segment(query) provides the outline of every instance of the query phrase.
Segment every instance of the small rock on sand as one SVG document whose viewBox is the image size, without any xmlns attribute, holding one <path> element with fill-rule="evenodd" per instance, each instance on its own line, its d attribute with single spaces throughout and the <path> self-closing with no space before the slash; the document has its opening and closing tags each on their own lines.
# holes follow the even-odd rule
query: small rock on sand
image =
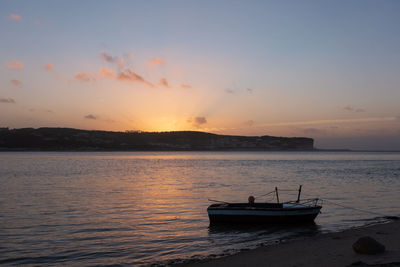
<svg viewBox="0 0 400 267">
<path fill-rule="evenodd" d="M 360 238 L 353 244 L 353 248 L 356 253 L 363 254 L 367 254 L 372 255 L 384 252 L 386 247 L 371 237 L 367 236 L 365 236 Z"/>
</svg>

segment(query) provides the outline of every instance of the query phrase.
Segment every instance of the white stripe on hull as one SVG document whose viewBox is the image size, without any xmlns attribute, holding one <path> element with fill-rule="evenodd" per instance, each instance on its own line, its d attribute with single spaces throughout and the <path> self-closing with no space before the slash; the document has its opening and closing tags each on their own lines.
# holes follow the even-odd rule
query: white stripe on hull
<svg viewBox="0 0 400 267">
<path fill-rule="evenodd" d="M 221 215 L 242 216 L 272 216 L 270 217 L 277 216 L 283 216 L 302 215 L 308 215 L 317 214 L 319 211 L 319 209 L 296 210 L 285 211 L 283 210 L 274 211 L 266 210 L 216 210 L 210 209 L 209 211 L 208 209 L 208 214 L 213 215 Z"/>
</svg>

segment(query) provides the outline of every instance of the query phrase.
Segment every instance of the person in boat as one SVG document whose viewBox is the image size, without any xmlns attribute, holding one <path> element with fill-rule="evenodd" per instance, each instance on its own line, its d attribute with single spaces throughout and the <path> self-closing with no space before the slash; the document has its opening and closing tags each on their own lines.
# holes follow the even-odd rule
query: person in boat
<svg viewBox="0 0 400 267">
<path fill-rule="evenodd" d="M 252 205 L 255 203 L 255 199 L 254 196 L 249 196 L 248 198 L 248 202 L 251 206 Z"/>
</svg>

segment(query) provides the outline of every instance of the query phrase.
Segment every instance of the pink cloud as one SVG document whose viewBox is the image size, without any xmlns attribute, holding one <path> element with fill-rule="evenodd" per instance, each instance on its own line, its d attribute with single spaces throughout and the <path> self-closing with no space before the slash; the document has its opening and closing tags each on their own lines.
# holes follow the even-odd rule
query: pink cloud
<svg viewBox="0 0 400 267">
<path fill-rule="evenodd" d="M 115 74 L 114 71 L 108 68 L 105 67 L 97 73 L 80 72 L 75 75 L 75 79 L 80 81 L 83 82 L 93 82 L 97 80 L 97 79 L 106 78 L 115 78 Z M 116 77 L 117 79 L 119 78 L 117 77 Z"/>
<path fill-rule="evenodd" d="M 4 103 L 15 104 L 16 103 L 14 99 L 10 98 L 0 98 L 0 103 Z"/>
<path fill-rule="evenodd" d="M 50 63 L 49 63 L 45 65 L 44 68 L 45 70 L 49 71 L 53 71 L 54 69 L 54 65 Z"/>
<path fill-rule="evenodd" d="M 16 79 L 13 79 L 9 81 L 14 85 L 18 87 L 22 85 L 22 82 Z"/>
<path fill-rule="evenodd" d="M 123 67 L 128 64 L 127 63 L 123 58 L 120 58 L 118 61 L 118 66 L 122 68 Z"/>
<path fill-rule="evenodd" d="M 99 76 L 106 78 L 113 78 L 114 76 L 114 71 L 109 69 L 105 67 L 99 72 Z"/>
<path fill-rule="evenodd" d="M 23 68 L 23 63 L 16 61 L 8 61 L 5 63 L 7 67 L 13 69 L 18 70 L 22 70 Z"/>
<path fill-rule="evenodd" d="M 130 82 L 135 82 L 142 83 L 150 87 L 156 87 L 154 84 L 148 81 L 143 77 L 127 66 L 134 55 L 128 54 L 124 54 L 122 58 L 117 57 L 109 54 L 102 50 L 99 54 L 100 58 L 104 61 L 113 64 L 111 68 L 104 67 L 103 69 L 96 73 L 80 72 L 75 75 L 75 79 L 84 82 L 93 82 L 105 78 L 111 78 L 117 81 Z M 160 80 L 161 86 L 169 87 L 167 80 L 164 78 Z"/>
<path fill-rule="evenodd" d="M 165 63 L 165 61 L 163 59 L 159 58 L 153 58 L 153 59 L 146 63 L 148 65 L 152 67 L 160 65 L 164 65 Z"/>
<path fill-rule="evenodd" d="M 114 71 L 105 67 L 97 73 L 92 73 L 84 72 L 78 73 L 75 75 L 75 79 L 80 80 L 78 81 L 85 82 L 96 81 L 96 79 L 101 78 L 114 78 L 115 76 Z"/>
<path fill-rule="evenodd" d="M 123 81 L 136 82 L 140 82 L 145 84 L 150 87 L 155 87 L 153 84 L 147 81 L 141 76 L 129 68 L 124 71 L 119 73 L 117 77 L 117 80 Z"/>
<path fill-rule="evenodd" d="M 161 78 L 159 82 L 161 86 L 168 88 L 170 88 L 170 87 L 166 78 Z"/>
<path fill-rule="evenodd" d="M 191 89 L 192 87 L 192 86 L 182 83 L 180 84 L 181 88 L 187 89 Z"/>
<path fill-rule="evenodd" d="M 82 73 L 78 73 L 75 75 L 75 79 L 76 79 L 83 82 L 95 81 L 96 79 L 93 74 L 84 72 L 80 72 Z"/>
<path fill-rule="evenodd" d="M 9 17 L 10 19 L 15 20 L 22 20 L 22 17 L 18 14 L 10 14 Z"/>
</svg>

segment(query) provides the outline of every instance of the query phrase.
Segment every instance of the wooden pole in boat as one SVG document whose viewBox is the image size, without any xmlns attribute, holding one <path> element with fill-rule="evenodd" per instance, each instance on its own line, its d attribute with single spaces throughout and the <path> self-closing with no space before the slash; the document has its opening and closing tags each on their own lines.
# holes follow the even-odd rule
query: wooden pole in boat
<svg viewBox="0 0 400 267">
<path fill-rule="evenodd" d="M 301 193 L 302 185 L 299 185 L 298 197 L 296 202 L 299 203 L 300 201 L 300 197 Z"/>
<path fill-rule="evenodd" d="M 278 205 L 279 204 L 279 200 L 278 189 L 276 186 L 275 189 L 277 200 Z"/>
</svg>

